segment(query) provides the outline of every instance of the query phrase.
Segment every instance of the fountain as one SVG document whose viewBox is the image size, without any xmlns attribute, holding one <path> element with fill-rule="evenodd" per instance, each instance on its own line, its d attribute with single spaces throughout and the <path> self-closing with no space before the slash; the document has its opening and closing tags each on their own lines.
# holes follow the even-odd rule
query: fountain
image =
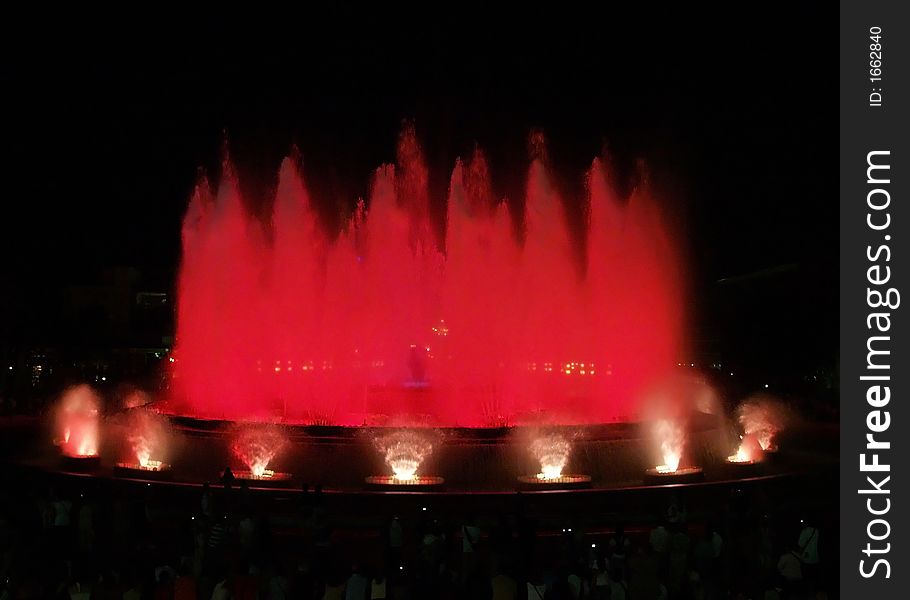
<svg viewBox="0 0 910 600">
<path fill-rule="evenodd" d="M 443 237 L 432 219 L 429 173 L 413 128 L 406 127 L 399 140 L 397 164 L 376 169 L 368 200 L 359 202 L 338 230 L 324 225 L 317 209 L 327 203 L 311 194 L 298 160 L 283 161 L 269 218 L 254 217 L 228 158 L 217 186 L 204 179 L 197 184 L 184 221 L 176 345 L 171 357 L 172 392 L 161 409 L 191 418 L 279 422 L 307 425 L 483 428 L 530 423 L 593 424 L 636 419 L 638 397 L 651 382 L 668 374 L 682 348 L 682 298 L 678 257 L 646 183 L 635 188 L 628 199 L 619 199 L 604 160 L 592 161 L 582 197 L 567 196 L 556 183 L 539 133 L 532 136 L 532 151 L 524 198 L 499 201 L 483 151 L 456 163 L 450 177 Z"/>
<path fill-rule="evenodd" d="M 551 489 L 585 487 L 591 484 L 591 479 L 588 475 L 570 474 L 564 473 L 571 450 L 571 442 L 564 435 L 557 433 L 540 434 L 534 438 L 530 445 L 530 450 L 540 465 L 540 471 L 534 476 L 518 476 L 519 483 L 524 487 L 531 489 Z"/>
<path fill-rule="evenodd" d="M 58 446 L 64 465 L 68 468 L 76 470 L 93 469 L 99 465 L 100 421 L 101 399 L 89 385 L 82 384 L 68 388 L 63 392 L 54 411 L 55 433 L 54 444 Z"/>
<path fill-rule="evenodd" d="M 128 449 L 127 456 L 114 466 L 114 474 L 122 477 L 164 479 L 171 478 L 171 466 L 167 461 L 171 434 L 169 422 L 166 418 L 147 408 L 143 408 L 148 402 L 136 405 L 127 412 L 126 421 L 126 438 Z"/>
<path fill-rule="evenodd" d="M 273 460 L 287 446 L 287 439 L 279 427 L 271 424 L 241 424 L 236 427 L 231 442 L 231 450 L 234 456 L 244 465 L 246 469 L 231 469 L 233 478 L 241 480 L 255 481 L 259 484 L 268 483 L 283 483 L 289 481 L 292 477 L 290 473 L 276 471 L 270 467 Z"/>
<path fill-rule="evenodd" d="M 791 412 L 783 403 L 767 395 L 757 395 L 748 399 L 740 405 L 737 411 L 738 420 L 743 429 L 745 436 L 755 437 L 763 454 L 775 454 L 778 450 L 775 439 L 778 433 L 787 427 L 793 419 Z"/>
<path fill-rule="evenodd" d="M 726 464 L 741 470 L 751 468 L 761 463 L 764 458 L 764 451 L 756 435 L 750 433 L 742 436 L 736 452 L 725 459 Z"/>
<path fill-rule="evenodd" d="M 392 475 L 376 475 L 370 476 L 365 479 L 367 486 L 392 489 L 397 488 L 419 488 L 438 487 L 444 485 L 444 479 L 438 476 L 418 475 L 417 471 L 426 458 L 432 453 L 434 445 L 428 433 L 409 430 L 401 430 L 386 434 L 375 439 L 374 443 L 392 472 Z"/>
<path fill-rule="evenodd" d="M 375 169 L 367 196 L 342 209 L 311 191 L 298 155 L 282 160 L 273 195 L 256 206 L 226 155 L 218 179 L 199 178 L 183 220 L 175 344 L 166 358 L 168 384 L 158 399 L 123 384 L 108 404 L 129 417 L 119 462 L 104 462 L 115 474 L 133 479 L 173 478 L 176 484 L 205 482 L 220 468 L 225 486 L 236 480 L 292 490 L 292 476 L 338 493 L 369 490 L 432 491 L 478 496 L 516 490 L 552 490 L 596 487 L 595 493 L 641 481 L 656 485 L 690 483 L 704 478 L 700 461 L 711 474 L 729 453 L 727 473 L 753 465 L 776 448 L 775 436 L 786 426 L 786 412 L 769 399 L 750 399 L 738 411 L 744 442 L 734 451 L 719 440 L 723 414 L 716 392 L 686 357 L 683 268 L 647 177 L 622 187 L 606 159 L 592 159 L 579 189 L 563 184 L 549 161 L 542 135 L 532 134 L 523 191 L 506 199 L 497 193 L 488 158 L 480 148 L 454 163 L 443 198 L 432 195 L 431 176 L 413 127 L 405 127 L 399 138 L 396 162 Z M 70 470 L 99 467 L 100 401 L 88 385 L 67 390 L 56 412 L 55 440 Z M 372 462 L 363 451 L 366 432 L 388 468 L 363 468 Z M 179 428 L 183 462 L 171 455 L 165 424 Z M 529 450 L 538 464 L 517 470 L 515 457 Z M 657 458 L 645 461 L 653 441 Z M 276 459 L 290 447 L 282 468 Z"/>
<path fill-rule="evenodd" d="M 655 421 L 652 425 L 652 435 L 659 445 L 662 463 L 645 471 L 645 482 L 662 484 L 681 483 L 701 479 L 704 471 L 699 466 L 681 466 L 682 457 L 684 453 L 687 433 L 683 423 L 675 419 L 666 418 Z"/>
</svg>

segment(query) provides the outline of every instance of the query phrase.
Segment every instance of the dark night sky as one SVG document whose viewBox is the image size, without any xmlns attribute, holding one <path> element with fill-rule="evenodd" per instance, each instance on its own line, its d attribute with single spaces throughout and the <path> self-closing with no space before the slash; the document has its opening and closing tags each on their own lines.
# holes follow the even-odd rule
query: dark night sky
<svg viewBox="0 0 910 600">
<path fill-rule="evenodd" d="M 0 67 L 3 185 L 1 334 L 18 339 L 40 329 L 59 289 L 68 282 L 85 280 L 107 265 L 137 265 L 157 287 L 170 285 L 178 259 L 180 218 L 198 166 L 216 166 L 225 131 L 247 187 L 263 191 L 291 142 L 300 145 L 309 179 L 326 198 L 348 204 L 365 191 L 371 168 L 394 159 L 395 139 L 403 118 L 413 118 L 439 184 L 444 184 L 456 156 L 468 153 L 476 140 L 490 152 L 498 192 L 512 195 L 524 175 L 528 129 L 542 126 L 565 186 L 579 185 L 584 168 L 606 143 L 625 172 L 643 158 L 680 216 L 681 237 L 691 256 L 696 317 L 710 330 L 724 327 L 724 317 L 711 315 L 725 296 L 717 293 L 716 280 L 783 264 L 798 264 L 791 290 L 773 300 L 782 333 L 801 326 L 834 349 L 837 324 L 837 6 L 820 3 L 761 5 L 751 14 L 732 6 L 719 14 L 691 9 L 557 3 L 555 9 L 525 8 L 503 17 L 478 7 L 454 4 L 420 13 L 387 8 L 278 11 L 274 14 L 157 14 L 110 18 L 79 13 L 50 20 L 5 22 Z"/>
</svg>

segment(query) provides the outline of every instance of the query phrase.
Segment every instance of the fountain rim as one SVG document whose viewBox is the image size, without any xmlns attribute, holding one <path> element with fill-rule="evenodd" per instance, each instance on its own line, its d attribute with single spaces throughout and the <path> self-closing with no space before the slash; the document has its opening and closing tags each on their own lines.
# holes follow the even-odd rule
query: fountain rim
<svg viewBox="0 0 910 600">
<path fill-rule="evenodd" d="M 319 425 L 277 420 L 233 420 L 225 418 L 203 418 L 169 412 L 153 406 L 153 408 L 169 419 L 179 430 L 190 436 L 217 437 L 228 435 L 238 426 L 274 425 L 284 428 L 290 437 L 302 440 L 354 440 L 366 436 L 404 429 L 437 433 L 446 440 L 498 443 L 521 432 L 544 431 L 548 433 L 560 433 L 584 441 L 610 441 L 639 440 L 652 437 L 647 425 L 652 421 L 642 420 L 568 424 L 523 423 L 514 425 L 485 427 L 414 425 L 399 424 L 391 425 Z M 689 434 L 719 430 L 723 425 L 723 418 L 717 415 L 694 411 L 685 418 Z"/>
</svg>

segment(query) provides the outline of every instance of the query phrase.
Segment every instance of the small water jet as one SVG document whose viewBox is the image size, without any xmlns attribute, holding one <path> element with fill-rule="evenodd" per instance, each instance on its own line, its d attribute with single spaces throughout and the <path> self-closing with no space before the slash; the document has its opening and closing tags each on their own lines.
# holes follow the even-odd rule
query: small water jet
<svg viewBox="0 0 910 600">
<path fill-rule="evenodd" d="M 655 471 L 659 473 L 672 473 L 678 470 L 685 445 L 685 431 L 680 422 L 669 419 L 660 419 L 653 426 L 653 434 L 659 444 L 661 456 L 663 462 L 655 467 Z"/>
<path fill-rule="evenodd" d="M 787 427 L 792 420 L 792 414 L 789 408 L 779 401 L 769 396 L 759 395 L 746 400 L 737 410 L 737 418 L 744 431 L 745 436 L 754 436 L 764 453 L 775 453 L 778 449 L 775 440 L 778 433 Z"/>
<path fill-rule="evenodd" d="M 87 383 L 68 388 L 62 395 L 54 412 L 55 430 L 54 444 L 58 446 L 61 455 L 68 466 L 74 468 L 91 468 L 99 465 L 100 423 L 101 399 Z"/>
<path fill-rule="evenodd" d="M 545 480 L 554 479 L 560 477 L 565 466 L 566 466 L 571 449 L 571 443 L 563 436 L 556 433 L 537 437 L 531 444 L 531 451 L 540 464 L 540 471 L 537 475 L 538 479 Z"/>
<path fill-rule="evenodd" d="M 742 466 L 749 466 L 757 464 L 763 460 L 764 451 L 757 437 L 752 433 L 743 435 L 735 453 L 726 458 L 725 462 L 731 465 Z"/>
<path fill-rule="evenodd" d="M 234 433 L 231 445 L 231 450 L 233 454 L 246 468 L 231 471 L 235 479 L 262 482 L 281 482 L 290 480 L 292 475 L 269 468 L 273 460 L 284 448 L 287 444 L 287 438 L 279 427 L 267 424 L 249 424 L 239 426 Z"/>
<path fill-rule="evenodd" d="M 371 486 L 390 487 L 441 486 L 444 482 L 443 477 L 424 475 L 418 475 L 418 470 L 425 459 L 433 452 L 434 446 L 431 435 L 411 430 L 400 430 L 375 438 L 374 443 L 392 472 L 392 475 L 377 475 L 366 477 L 366 483 Z"/>
<path fill-rule="evenodd" d="M 672 483 L 679 483 L 699 479 L 703 476 L 703 470 L 697 466 L 680 466 L 684 452 L 686 440 L 686 431 L 682 421 L 674 419 L 659 419 L 652 424 L 652 435 L 659 446 L 662 462 L 655 467 L 647 469 L 645 475 L 646 481 L 663 484 Z"/>
<path fill-rule="evenodd" d="M 557 488 L 580 487 L 590 484 L 591 479 L 588 475 L 568 474 L 564 473 L 572 447 L 570 440 L 560 433 L 550 433 L 537 436 L 530 444 L 530 450 L 540 465 L 540 471 L 534 476 L 519 476 L 518 479 L 521 484 L 527 487 L 539 489 L 544 488 Z"/>
<path fill-rule="evenodd" d="M 166 418 L 146 408 L 134 408 L 127 413 L 126 426 L 127 430 L 126 437 L 128 449 L 126 458 L 114 466 L 114 473 L 119 476 L 145 478 L 166 478 L 170 476 L 171 466 L 167 461 L 171 437 L 170 426 Z"/>
</svg>

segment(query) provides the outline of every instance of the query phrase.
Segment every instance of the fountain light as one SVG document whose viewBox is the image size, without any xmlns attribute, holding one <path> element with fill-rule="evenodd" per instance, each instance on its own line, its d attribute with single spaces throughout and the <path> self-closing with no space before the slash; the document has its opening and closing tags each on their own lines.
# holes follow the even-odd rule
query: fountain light
<svg viewBox="0 0 910 600">
<path fill-rule="evenodd" d="M 694 466 L 678 467 L 670 471 L 669 465 L 659 465 L 656 467 L 647 469 L 645 479 L 647 483 L 666 484 L 670 484 L 683 483 L 700 480 L 704 475 L 702 467 Z"/>
<path fill-rule="evenodd" d="M 699 479 L 703 476 L 703 470 L 696 466 L 680 466 L 685 446 L 686 434 L 683 424 L 676 420 L 670 419 L 659 419 L 652 425 L 652 434 L 659 446 L 662 462 L 654 467 L 646 470 L 646 481 L 653 483 L 681 483 Z"/>
<path fill-rule="evenodd" d="M 114 474 L 120 477 L 142 479 L 169 479 L 171 474 L 171 465 L 162 461 L 152 459 L 148 459 L 143 462 L 118 462 L 114 468 Z"/>
<path fill-rule="evenodd" d="M 738 447 L 738 448 L 735 454 L 727 457 L 727 462 L 739 464 L 746 463 L 750 463 L 754 462 L 747 452 L 744 449 L 742 445 Z"/>
<path fill-rule="evenodd" d="M 743 403 L 737 410 L 737 416 L 746 436 L 754 436 L 764 452 L 777 452 L 777 447 L 775 441 L 777 434 L 786 427 L 792 419 L 791 411 L 779 401 L 767 396 L 756 396 Z"/>
<path fill-rule="evenodd" d="M 56 433 L 54 442 L 58 447 L 62 456 L 70 466 L 94 467 L 99 463 L 100 415 L 101 402 L 99 397 L 89 385 L 81 384 L 67 389 L 61 397 L 55 410 L 55 425 Z"/>
<path fill-rule="evenodd" d="M 637 413 L 637 397 L 664 367 L 664 359 L 682 345 L 684 289 L 677 277 L 681 259 L 651 186 L 644 182 L 622 203 L 607 160 L 594 159 L 585 175 L 585 196 L 567 215 L 541 135 L 536 135 L 534 159 L 517 161 L 524 189 L 513 208 L 497 201 L 487 159 L 480 148 L 445 174 L 431 170 L 413 123 L 406 125 L 398 139 L 397 162 L 372 171 L 370 193 L 340 221 L 325 228 L 319 208 L 326 203 L 296 155 L 284 158 L 269 190 L 248 190 L 226 155 L 217 181 L 201 178 L 194 189 L 183 221 L 181 270 L 177 284 L 177 345 L 169 352 L 174 413 L 191 418 L 250 420 L 278 414 L 289 424 L 304 421 L 312 414 L 324 414 L 327 426 L 360 426 L 376 415 L 393 415 L 404 423 L 456 428 L 489 426 L 491 404 L 508 423 L 538 411 L 571 416 L 571 423 L 595 425 Z M 246 210 L 262 192 L 274 195 L 267 214 Z M 587 239 L 585 265 L 576 264 L 574 238 Z M 634 353 L 618 330 L 643 331 Z M 450 183 L 440 195 L 427 183 L 438 179 Z M 543 381 L 515 375 L 526 366 Z M 625 273 L 622 293 L 615 292 L 617 272 Z M 611 402 L 576 402 L 593 396 L 610 397 Z M 397 474 L 403 481 L 419 472 L 404 468 Z M 578 281 L 574 268 L 582 266 L 587 276 Z M 521 241 L 513 234 L 522 223 Z"/>
<path fill-rule="evenodd" d="M 659 443 L 661 456 L 663 462 L 654 468 L 659 473 L 674 473 L 678 470 L 685 443 L 685 430 L 679 422 L 669 419 L 660 419 L 653 425 L 653 434 Z"/>
<path fill-rule="evenodd" d="M 147 408 L 140 407 L 129 410 L 126 414 L 126 439 L 129 450 L 123 461 L 116 463 L 114 470 L 115 475 L 123 477 L 164 479 L 170 476 L 171 465 L 166 462 L 169 451 L 171 436 L 169 423 L 166 418 L 154 411 Z"/>
<path fill-rule="evenodd" d="M 583 487 L 590 484 L 591 479 L 588 475 L 568 474 L 564 473 L 571 450 L 571 442 L 563 435 L 559 433 L 550 433 L 537 436 L 531 443 L 530 450 L 540 465 L 540 471 L 535 476 L 521 476 L 517 478 L 522 485 L 535 489 L 548 488 Z"/>
<path fill-rule="evenodd" d="M 536 475 L 539 480 L 552 480 L 560 477 L 567 463 L 571 448 L 570 442 L 563 436 L 559 434 L 540 435 L 531 442 L 531 451 L 540 464 L 540 472 Z"/>
<path fill-rule="evenodd" d="M 260 425 L 242 425 L 236 429 L 231 445 L 233 455 L 246 466 L 245 470 L 241 469 L 232 471 L 236 479 L 260 482 L 285 482 L 291 480 L 292 474 L 279 472 L 269 468 L 272 461 L 284 448 L 288 443 L 283 431 L 279 427 L 268 424 Z"/>
<path fill-rule="evenodd" d="M 433 443 L 431 438 L 428 434 L 412 430 L 400 430 L 375 438 L 374 443 L 382 455 L 392 474 L 366 477 L 366 483 L 371 486 L 389 487 L 438 486 L 444 484 L 444 479 L 436 476 L 418 475 L 418 471 L 422 463 L 433 451 Z"/>
<path fill-rule="evenodd" d="M 727 457 L 725 462 L 732 465 L 747 466 L 757 464 L 762 461 L 764 452 L 757 437 L 752 433 L 743 435 L 735 453 Z"/>
</svg>

